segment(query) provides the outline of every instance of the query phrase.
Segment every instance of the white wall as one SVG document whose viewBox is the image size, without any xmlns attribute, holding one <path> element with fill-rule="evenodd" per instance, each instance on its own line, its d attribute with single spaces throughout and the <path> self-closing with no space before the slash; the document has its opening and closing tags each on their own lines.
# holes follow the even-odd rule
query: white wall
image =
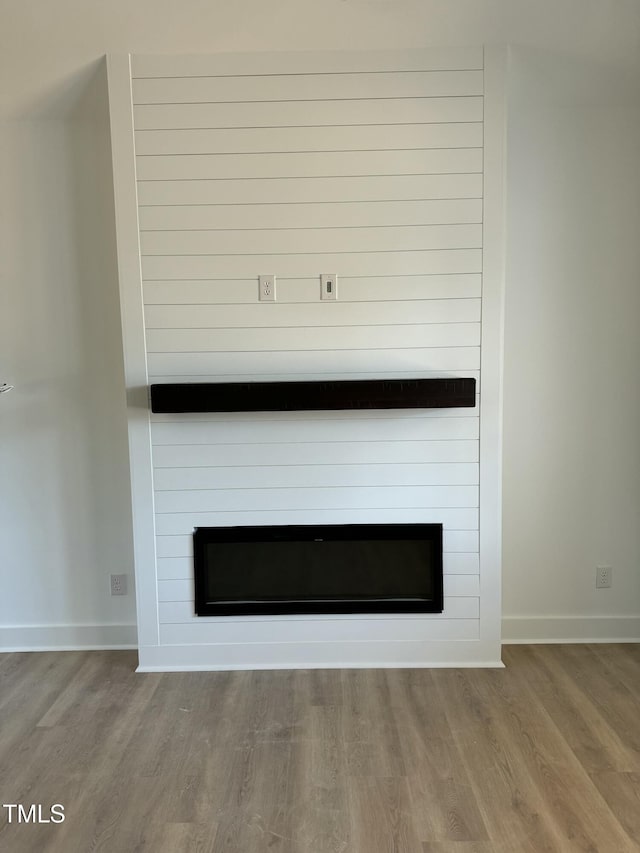
<svg viewBox="0 0 640 853">
<path fill-rule="evenodd" d="M 2 125 L 2 252 L 5 280 L 2 287 L 0 381 L 12 381 L 16 389 L 2 397 L 0 415 L 1 524 L 0 565 L 4 594 L 0 599 L 0 643 L 9 647 L 90 644 L 118 644 L 135 642 L 133 596 L 111 598 L 108 583 L 109 572 L 132 572 L 130 511 L 127 506 L 128 474 L 122 355 L 117 286 L 108 118 L 104 79 L 97 76 L 69 120 L 23 121 Z"/>
<path fill-rule="evenodd" d="M 640 109 L 636 91 L 623 88 L 617 78 L 579 62 L 562 61 L 543 52 L 524 51 L 516 55 L 511 67 L 509 186 L 510 209 L 505 376 L 504 589 L 505 636 L 515 638 L 612 637 L 639 636 L 640 589 L 640 335 L 637 328 L 640 317 Z M 614 566 L 612 590 L 595 590 L 596 565 Z"/>
<path fill-rule="evenodd" d="M 529 618 L 540 614 L 626 616 L 640 613 L 637 583 L 640 549 L 635 523 L 640 497 L 638 462 L 637 333 L 638 228 L 637 121 L 628 110 L 638 97 L 626 89 L 610 104 L 621 83 L 638 77 L 640 8 L 635 0 L 544 0 L 458 0 L 444 4 L 435 0 L 341 0 L 265 3 L 252 0 L 230 4 L 62 0 L 54 4 L 32 0 L 0 12 L 4 38 L 0 59 L 0 245 L 3 264 L 0 291 L 0 381 L 14 382 L 16 390 L 0 399 L 2 625 L 132 623 L 133 597 L 112 601 L 106 588 L 108 571 L 131 569 L 127 508 L 126 449 L 114 276 L 109 273 L 105 222 L 90 224 L 88 216 L 107 217 L 109 173 L 105 164 L 95 185 L 78 171 L 80 150 L 92 157 L 101 132 L 97 117 L 85 134 L 76 120 L 78 99 L 86 94 L 104 53 L 421 47 L 427 44 L 515 43 L 581 62 L 599 93 L 599 104 L 571 85 L 564 106 L 531 105 L 531 87 L 547 93 L 557 88 L 549 60 L 516 49 L 517 83 L 511 91 L 510 252 L 507 287 L 505 406 L 505 614 Z M 616 409 L 583 407 L 590 419 L 557 418 L 556 402 L 564 404 L 556 368 L 540 357 L 571 329 L 571 352 L 561 351 L 560 364 L 579 365 L 584 375 L 619 378 L 599 391 L 601 401 L 615 395 Z M 594 222 L 589 206 L 570 201 L 598 173 L 598 198 L 606 203 L 597 228 L 608 240 L 592 240 Z M 66 632 L 2 632 L 3 646 L 73 641 Z M 98 286 L 88 286 L 80 259 L 84 246 L 106 251 Z M 614 564 L 614 590 L 594 596 L 592 567 L 602 559 Z M 558 239 L 555 226 L 561 186 L 574 223 L 570 241 Z M 570 450 L 563 463 L 563 494 L 550 494 L 546 475 L 557 472 L 557 440 Z M 104 387 L 107 413 L 96 442 L 96 387 Z M 595 349 L 593 330 L 604 314 L 609 333 L 601 349 Z M 531 525 L 532 516 L 549 522 L 549 548 Z M 583 479 L 596 459 L 599 489 L 594 496 Z M 105 632 L 75 631 L 77 642 L 105 641 Z M 89 340 L 100 333 L 104 364 L 92 356 Z M 587 314 L 576 314 L 572 295 L 582 297 L 586 280 L 590 299 L 578 301 Z M 129 641 L 131 632 L 106 632 L 110 641 Z M 616 300 L 602 300 L 602 281 L 616 292 Z M 626 211 L 624 231 L 614 218 L 621 204 Z M 107 546 L 109 525 L 123 536 Z M 541 443 L 536 436 L 543 425 L 551 437 Z M 552 185 L 547 179 L 551 165 L 560 178 Z M 533 228 L 537 236 L 534 254 L 528 235 Z M 536 128 L 526 126 L 534 113 L 539 118 Z M 546 308 L 530 303 L 539 293 Z M 566 530 L 567 507 L 575 520 Z M 586 148 L 581 128 L 591 129 Z M 36 514 L 38 535 L 28 525 Z M 608 274 L 611 260 L 621 276 Z M 554 603 L 559 578 L 562 598 Z M 578 629 L 596 630 L 592 621 Z M 522 374 L 532 381 L 520 388 Z M 99 497 L 100 513 L 91 505 Z"/>
</svg>

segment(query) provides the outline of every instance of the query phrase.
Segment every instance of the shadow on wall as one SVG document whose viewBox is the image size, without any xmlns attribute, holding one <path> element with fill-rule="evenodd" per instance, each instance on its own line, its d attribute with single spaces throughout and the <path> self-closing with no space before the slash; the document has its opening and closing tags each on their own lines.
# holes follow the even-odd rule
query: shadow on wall
<svg viewBox="0 0 640 853">
<path fill-rule="evenodd" d="M 0 625 L 134 623 L 133 596 L 111 599 L 107 574 L 133 571 L 125 401 L 119 309 L 106 70 L 104 60 L 83 70 L 52 99 L 66 113 L 64 118 L 26 119 L 2 124 L 1 135 L 2 254 L 7 264 L 7 281 L 0 318 L 3 344 L 2 381 L 12 381 L 16 389 L 3 398 L 0 425 L 0 462 L 3 480 L 1 521 L 0 564 L 4 578 Z"/>
<path fill-rule="evenodd" d="M 102 74 L 106 77 L 103 67 L 106 63 L 103 56 L 85 65 L 74 68 L 72 72 L 62 75 L 58 74 L 44 79 L 42 75 L 35 77 L 27 87 L 20 100 L 7 97 L 9 103 L 4 106 L 3 120 L 24 121 L 60 121 L 74 118 L 86 103 L 87 93 L 92 91 L 99 96 L 102 87 L 99 82 Z"/>
<path fill-rule="evenodd" d="M 99 591 L 109 597 L 108 573 L 125 572 L 129 574 L 130 610 L 133 617 L 134 573 L 125 385 L 119 296 L 106 60 L 103 57 L 78 102 L 72 118 L 72 173 L 74 181 L 74 228 L 85 363 L 85 400 L 89 430 L 88 459 L 97 560 Z M 112 616 L 120 615 L 125 602 L 108 600 L 113 609 Z"/>
</svg>

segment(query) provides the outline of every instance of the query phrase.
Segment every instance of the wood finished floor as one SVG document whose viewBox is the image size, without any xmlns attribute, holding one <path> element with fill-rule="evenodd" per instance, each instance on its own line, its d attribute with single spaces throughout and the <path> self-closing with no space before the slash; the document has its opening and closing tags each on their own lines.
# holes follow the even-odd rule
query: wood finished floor
<svg viewBox="0 0 640 853">
<path fill-rule="evenodd" d="M 320 670 L 222 673 L 136 674 L 133 652 L 7 654 L 0 658 L 0 802 L 65 806 L 63 824 L 8 824 L 6 808 L 0 811 L 0 849 L 6 853 L 82 853 L 86 851 L 172 853 L 533 853 L 540 851 L 614 853 L 640 850 L 640 646 L 623 645 L 507 646 L 504 670 Z"/>
</svg>

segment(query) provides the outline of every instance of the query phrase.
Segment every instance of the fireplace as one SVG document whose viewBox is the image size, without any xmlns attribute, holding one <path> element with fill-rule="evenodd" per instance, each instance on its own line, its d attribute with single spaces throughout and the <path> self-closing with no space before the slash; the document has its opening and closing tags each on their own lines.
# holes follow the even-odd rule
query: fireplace
<svg viewBox="0 0 640 853">
<path fill-rule="evenodd" d="M 402 524 L 380 525 L 356 524 L 352 525 L 323 525 L 196 528 L 194 535 L 195 610 L 198 616 L 215 616 L 271 614 L 402 613 L 435 613 L 443 610 L 442 524 Z"/>
<path fill-rule="evenodd" d="M 500 660 L 502 330 L 504 259 L 504 50 L 477 48 L 331 54 L 332 84 L 359 85 L 355 106 L 388 130 L 389 149 L 372 157 L 365 176 L 360 155 L 317 151 L 317 103 L 327 85 L 326 56 L 299 53 L 181 57 L 109 57 L 108 76 L 128 418 L 140 668 L 144 671 L 366 666 L 482 665 Z M 239 78 L 249 95 L 224 107 L 242 118 L 243 155 L 230 159 L 223 153 L 193 158 L 203 133 L 217 136 L 218 111 L 198 102 L 197 87 L 223 79 L 237 88 Z M 303 99 L 279 102 L 296 126 L 296 152 L 265 153 L 266 136 L 283 136 L 277 127 L 259 128 L 274 106 L 265 85 L 296 84 L 304 77 Z M 418 542 L 429 532 L 382 529 L 392 524 L 441 523 L 442 547 Z M 328 268 L 341 278 L 336 300 L 321 301 L 320 277 Z M 261 304 L 257 277 L 265 273 L 277 275 L 277 300 Z M 323 100 L 327 127 L 343 126 L 344 103 Z M 355 146 L 366 149 L 372 124 L 345 129 Z M 411 175 L 403 174 L 416 129 L 424 136 Z M 376 100 L 375 83 L 380 72 L 388 76 L 394 99 Z M 175 108 L 165 80 L 178 84 L 189 103 Z M 202 114 L 197 129 L 179 128 L 186 112 Z M 154 158 L 156 130 L 174 147 Z M 276 202 L 272 213 L 288 217 L 275 230 L 264 205 Z M 363 214 L 362 228 L 352 229 L 355 208 Z M 299 539 L 278 539 L 288 524 Z M 453 80 L 459 97 L 438 89 Z M 410 548 L 422 549 L 422 562 L 409 556 Z M 306 536 L 305 525 L 329 525 Z M 330 538 L 343 530 L 353 541 Z M 400 218 L 417 226 L 398 229 Z M 357 530 L 359 522 L 383 527 Z M 292 180 L 290 163 L 301 165 Z"/>
</svg>

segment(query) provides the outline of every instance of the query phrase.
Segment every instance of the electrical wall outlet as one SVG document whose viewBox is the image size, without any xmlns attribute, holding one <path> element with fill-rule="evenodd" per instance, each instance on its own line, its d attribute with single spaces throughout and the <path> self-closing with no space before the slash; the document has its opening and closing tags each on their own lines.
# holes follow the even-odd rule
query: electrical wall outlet
<svg viewBox="0 0 640 853">
<path fill-rule="evenodd" d="M 321 274 L 320 278 L 321 280 L 321 300 L 337 300 L 337 276 L 334 274 Z"/>
<path fill-rule="evenodd" d="M 596 588 L 608 588 L 612 587 L 612 566 L 598 566 L 596 576 Z"/>
<path fill-rule="evenodd" d="M 110 588 L 112 596 L 127 595 L 127 574 L 110 574 Z"/>
<path fill-rule="evenodd" d="M 259 275 L 259 301 L 276 301 L 276 275 Z"/>
</svg>

